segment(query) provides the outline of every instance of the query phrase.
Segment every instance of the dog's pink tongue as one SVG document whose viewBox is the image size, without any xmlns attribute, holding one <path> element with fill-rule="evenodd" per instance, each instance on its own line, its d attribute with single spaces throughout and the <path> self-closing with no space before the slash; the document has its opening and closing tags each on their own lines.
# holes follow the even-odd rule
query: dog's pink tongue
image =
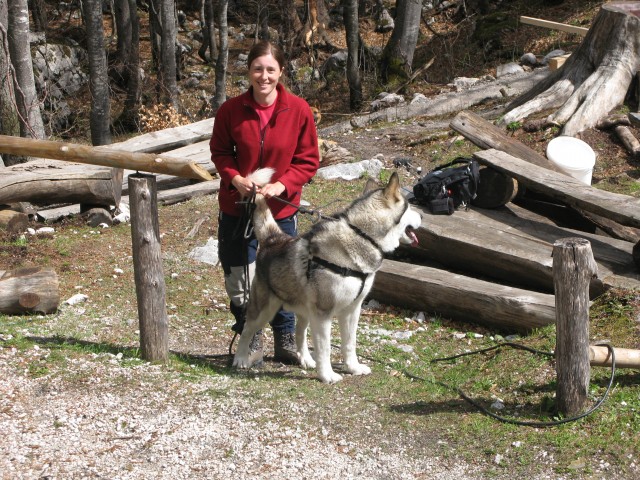
<svg viewBox="0 0 640 480">
<path fill-rule="evenodd" d="M 412 247 L 414 247 L 418 246 L 419 242 L 417 237 L 414 232 L 415 231 L 409 231 L 407 232 L 412 241 L 411 244 Z"/>
</svg>

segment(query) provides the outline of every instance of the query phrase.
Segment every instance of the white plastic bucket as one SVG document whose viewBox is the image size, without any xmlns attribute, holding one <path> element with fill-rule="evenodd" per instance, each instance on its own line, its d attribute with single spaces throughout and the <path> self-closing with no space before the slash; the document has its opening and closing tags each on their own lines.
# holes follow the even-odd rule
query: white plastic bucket
<svg viewBox="0 0 640 480">
<path fill-rule="evenodd" d="M 568 136 L 560 136 L 551 140 L 548 145 L 546 150 L 547 158 L 561 170 L 568 175 L 588 185 L 591 184 L 593 168 L 595 164 L 596 156 L 592 148 L 585 142 L 576 138 Z"/>
</svg>

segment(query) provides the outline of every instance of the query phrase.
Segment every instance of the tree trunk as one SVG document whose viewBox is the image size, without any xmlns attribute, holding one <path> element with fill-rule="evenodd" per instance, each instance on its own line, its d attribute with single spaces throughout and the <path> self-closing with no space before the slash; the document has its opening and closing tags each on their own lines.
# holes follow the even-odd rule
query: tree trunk
<svg viewBox="0 0 640 480">
<path fill-rule="evenodd" d="M 104 44 L 104 35 L 102 19 L 102 0 L 84 0 L 83 7 L 83 13 L 87 36 L 87 51 L 89 60 L 91 103 L 90 124 L 92 145 L 105 145 L 111 143 L 110 124 L 110 100 L 106 58 Z"/>
<path fill-rule="evenodd" d="M 44 127 L 38 99 L 36 93 L 31 52 L 29 40 L 29 13 L 26 0 L 8 0 L 8 25 L 9 51 L 11 60 L 15 73 L 14 84 L 17 107 L 20 119 L 20 136 L 41 139 L 45 137 Z"/>
<path fill-rule="evenodd" d="M 126 75 L 127 71 L 126 66 L 131 56 L 130 51 L 134 45 L 133 32 L 133 24 L 129 0 L 115 0 L 114 9 L 114 14 L 117 33 L 117 42 L 116 57 L 118 62 L 122 69 L 125 83 L 127 82 Z"/>
<path fill-rule="evenodd" d="M 552 109 L 557 109 L 547 120 L 564 126 L 561 134 L 574 136 L 581 131 L 592 127 L 611 110 L 623 102 L 633 77 L 640 68 L 640 2 L 613 1 L 602 6 L 592 25 L 580 46 L 567 60 L 561 68 L 555 71 L 544 81 L 517 99 L 508 106 L 509 111 L 501 120 L 502 125 L 517 121 L 539 112 Z"/>
<path fill-rule="evenodd" d="M 0 134 L 18 136 L 20 135 L 20 125 L 17 113 L 16 104 L 13 88 L 13 79 L 11 65 L 11 60 L 9 54 L 8 35 L 6 27 L 8 21 L 7 0 L 0 0 Z M 5 155 L 4 157 L 0 156 L 0 167 L 12 165 L 20 162 L 20 158 L 16 158 Z"/>
<path fill-rule="evenodd" d="M 213 65 L 217 55 L 217 45 L 215 33 L 214 10 L 213 0 L 202 0 L 201 13 L 202 32 L 203 40 L 198 52 L 199 56 L 208 64 Z"/>
<path fill-rule="evenodd" d="M 59 285 L 58 278 L 54 270 L 50 268 L 34 268 L 24 268 L 11 271 L 0 270 L 0 314 L 20 314 L 39 313 L 48 314 L 56 311 L 59 303 Z"/>
<path fill-rule="evenodd" d="M 148 4 L 149 10 L 148 10 L 150 42 L 151 44 L 152 67 L 159 75 L 160 69 L 161 36 L 162 30 L 161 21 L 160 2 L 163 0 L 149 0 Z M 156 100 L 159 101 L 161 92 L 160 91 L 160 82 L 156 82 Z"/>
<path fill-rule="evenodd" d="M 139 111 L 141 92 L 141 79 L 139 47 L 140 29 L 140 24 L 137 12 L 136 0 L 125 0 L 129 4 L 128 8 L 131 31 L 131 45 L 128 51 L 128 58 L 124 65 L 127 84 L 127 95 L 124 104 L 123 110 L 116 122 L 118 126 L 126 131 L 137 131 L 139 126 Z"/>
<path fill-rule="evenodd" d="M 411 73 L 413 58 L 419 34 L 421 15 L 422 2 L 417 0 L 398 0 L 396 3 L 396 12 L 395 25 L 391 36 L 383 52 L 381 63 L 381 69 L 382 77 L 385 82 L 393 81 L 395 77 L 408 78 Z"/>
<path fill-rule="evenodd" d="M 590 374 L 589 348 L 589 285 L 592 278 L 597 276 L 598 270 L 591 250 L 589 241 L 582 238 L 566 238 L 556 241 L 553 250 L 553 263 L 556 316 L 556 344 L 555 353 L 557 376 L 557 386 L 556 393 L 558 410 L 569 417 L 580 413 L 587 400 Z"/>
<path fill-rule="evenodd" d="M 180 106 L 178 93 L 177 80 L 176 44 L 177 36 L 177 29 L 175 13 L 175 4 L 174 0 L 162 0 L 161 5 L 161 23 L 162 27 L 161 44 L 161 64 L 159 72 L 160 76 L 160 87 L 163 94 L 160 98 L 164 99 L 164 103 L 171 104 L 174 108 L 176 112 L 180 112 Z"/>
<path fill-rule="evenodd" d="M 358 10 L 358 2 L 355 0 L 343 0 L 344 12 L 344 20 L 348 53 L 347 64 L 347 77 L 349 86 L 350 98 L 350 111 L 357 111 L 361 108 L 363 99 L 361 79 L 359 67 L 359 33 Z"/>
<path fill-rule="evenodd" d="M 34 31 L 39 32 L 45 32 L 48 24 L 47 13 L 45 2 L 45 0 L 29 0 L 29 7 L 33 20 L 34 27 Z"/>
<path fill-rule="evenodd" d="M 228 63 L 228 25 L 227 20 L 228 0 L 219 0 L 217 8 L 217 20 L 219 31 L 219 48 L 215 71 L 215 93 L 212 102 L 212 107 L 214 114 L 226 99 L 226 75 Z"/>
<path fill-rule="evenodd" d="M 134 175 L 129 177 L 131 220 L 132 250 L 140 332 L 141 357 L 150 362 L 166 362 L 168 358 L 168 320 L 166 310 L 166 287 L 163 272 L 157 201 L 157 189 L 154 177 L 149 175 Z"/>
</svg>

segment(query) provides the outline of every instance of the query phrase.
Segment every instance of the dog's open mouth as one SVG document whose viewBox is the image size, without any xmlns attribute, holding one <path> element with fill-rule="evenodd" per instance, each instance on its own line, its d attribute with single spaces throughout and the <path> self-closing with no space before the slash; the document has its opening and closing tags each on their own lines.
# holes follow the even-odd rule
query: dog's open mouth
<svg viewBox="0 0 640 480">
<path fill-rule="evenodd" d="M 412 247 L 416 247 L 419 243 L 418 239 L 413 228 L 414 227 L 409 226 L 405 229 L 405 233 L 407 236 L 411 241 L 411 245 Z"/>
</svg>

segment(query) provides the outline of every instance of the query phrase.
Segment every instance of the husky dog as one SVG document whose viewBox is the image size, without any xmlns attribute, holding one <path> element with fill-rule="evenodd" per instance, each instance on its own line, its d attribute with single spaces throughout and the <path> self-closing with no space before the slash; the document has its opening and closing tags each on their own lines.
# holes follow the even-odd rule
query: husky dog
<svg viewBox="0 0 640 480">
<path fill-rule="evenodd" d="M 384 188 L 368 189 L 346 209 L 334 217 L 324 218 L 303 235 L 292 237 L 282 232 L 274 220 L 264 198 L 258 194 L 253 220 L 255 234 L 259 242 L 255 276 L 252 283 L 246 313 L 246 321 L 233 362 L 234 367 L 250 368 L 250 342 L 255 333 L 266 325 L 281 307 L 297 314 L 295 339 L 298 357 L 303 368 L 317 368 L 318 378 L 325 383 L 335 383 L 342 379 L 341 375 L 333 371 L 331 363 L 331 323 L 334 316 L 338 318 L 341 338 L 341 349 L 346 372 L 355 375 L 371 374 L 370 368 L 358 361 L 356 354 L 356 331 L 362 303 L 373 283 L 375 274 L 380 267 L 385 253 L 394 251 L 400 243 L 416 245 L 418 241 L 413 231 L 421 225 L 421 215 L 411 207 L 401 192 L 398 175 L 394 172 Z M 273 172 L 269 169 L 259 169 L 249 177 L 257 186 L 267 184 Z M 313 358 L 307 346 L 306 333 L 310 325 L 314 352 Z"/>
</svg>

